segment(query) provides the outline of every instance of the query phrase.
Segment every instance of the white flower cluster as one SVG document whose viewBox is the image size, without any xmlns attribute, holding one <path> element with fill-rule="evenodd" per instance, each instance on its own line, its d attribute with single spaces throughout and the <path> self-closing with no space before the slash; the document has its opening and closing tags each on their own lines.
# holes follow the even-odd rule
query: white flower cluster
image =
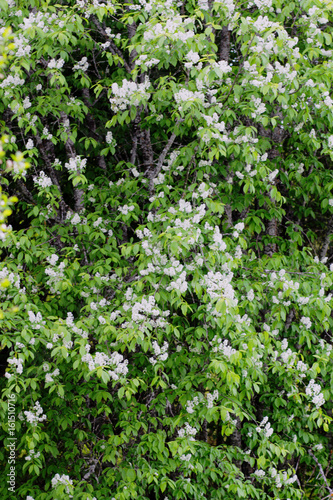
<svg viewBox="0 0 333 500">
<path fill-rule="evenodd" d="M 305 372 L 308 370 L 308 366 L 303 361 L 299 360 L 297 363 L 296 368 L 299 372 L 302 372 L 298 375 L 302 378 L 306 376 Z"/>
<path fill-rule="evenodd" d="M 225 242 L 223 241 L 222 236 L 218 227 L 219 226 L 215 226 L 213 236 L 214 244 L 210 245 L 211 250 L 215 250 L 223 252 L 226 250 L 227 246 Z"/>
<path fill-rule="evenodd" d="M 152 42 L 156 40 L 162 36 L 165 36 L 173 41 L 181 40 L 184 44 L 188 40 L 194 37 L 194 30 L 187 30 L 187 25 L 193 23 L 193 20 L 189 18 L 183 18 L 179 15 L 175 15 L 172 19 L 167 19 L 167 20 L 164 26 L 160 23 L 155 24 L 151 23 L 147 24 L 147 27 L 144 33 L 144 40 L 147 42 Z"/>
<path fill-rule="evenodd" d="M 49 263 L 50 265 L 55 266 L 59 258 L 58 255 L 54 254 L 53 254 L 50 256 L 46 257 L 46 259 Z"/>
<path fill-rule="evenodd" d="M 74 317 L 72 313 L 70 312 L 67 313 L 66 323 L 67 327 L 71 329 L 72 329 L 72 331 L 78 335 L 83 338 L 88 338 L 88 333 L 77 327 L 74 322 Z M 58 340 L 54 335 L 53 339 L 54 341 Z M 59 333 L 59 338 L 60 336 L 62 337 L 64 335 L 60 334 Z M 67 346 L 70 347 L 72 346 Z"/>
<path fill-rule="evenodd" d="M 135 323 L 139 323 L 148 321 L 147 315 L 151 315 L 155 318 L 160 315 L 160 311 L 156 306 L 154 296 L 150 295 L 147 300 L 144 296 L 141 300 L 141 302 L 135 302 L 132 306 L 132 313 L 131 318 Z"/>
<path fill-rule="evenodd" d="M 198 0 L 198 8 L 200 8 L 202 10 L 209 10 L 209 5 L 208 0 Z"/>
<path fill-rule="evenodd" d="M 232 69 L 230 65 L 228 65 L 227 61 L 223 60 L 221 61 L 215 62 L 215 60 L 212 64 L 212 66 L 215 70 L 218 75 L 219 76 L 223 74 L 226 74 L 232 71 Z"/>
<path fill-rule="evenodd" d="M 110 356 L 102 352 L 96 352 L 93 357 L 89 352 L 91 346 L 87 343 L 86 348 L 87 353 L 82 357 L 82 361 L 88 364 L 89 370 L 92 371 L 100 367 L 106 367 L 111 366 L 113 370 L 109 370 L 108 373 L 113 380 L 118 380 L 120 376 L 125 376 L 128 372 L 128 360 L 124 360 L 123 356 L 117 352 L 113 352 Z"/>
<path fill-rule="evenodd" d="M 29 139 L 26 144 L 26 149 L 29 150 L 33 149 L 34 147 L 34 143 L 32 139 Z"/>
<path fill-rule="evenodd" d="M 29 454 L 25 457 L 25 460 L 29 461 L 33 459 L 39 458 L 40 456 L 40 452 L 35 452 L 34 449 L 30 449 L 32 450 L 29 450 Z"/>
<path fill-rule="evenodd" d="M 205 120 L 207 124 L 208 127 L 212 127 L 216 129 L 220 132 L 224 132 L 225 128 L 225 122 L 221 121 L 220 123 L 219 120 L 219 116 L 216 112 L 211 116 L 202 114 L 202 116 Z"/>
<path fill-rule="evenodd" d="M 218 390 L 214 390 L 214 392 L 212 393 L 208 392 L 206 395 L 207 403 L 207 408 L 213 408 L 214 402 L 216 400 L 217 400 L 219 395 Z"/>
<path fill-rule="evenodd" d="M 272 0 L 254 0 L 254 2 L 253 2 L 260 11 L 267 10 L 271 10 L 272 6 Z M 249 6 L 250 8 L 250 3 Z"/>
<path fill-rule="evenodd" d="M 265 471 L 261 469 L 257 470 L 253 473 L 259 478 L 265 477 Z"/>
<path fill-rule="evenodd" d="M 51 59 L 48 64 L 48 68 L 51 69 L 61 69 L 64 65 L 65 62 L 64 59 L 61 58 L 57 60 L 55 59 Z"/>
<path fill-rule="evenodd" d="M 34 426 L 39 422 L 46 420 L 47 416 L 43 414 L 43 409 L 38 401 L 36 401 L 36 403 L 32 411 L 24 411 L 25 417 L 26 415 L 27 422 L 32 424 Z"/>
<path fill-rule="evenodd" d="M 118 210 L 124 215 L 128 215 L 128 213 L 134 210 L 135 210 L 135 206 L 134 205 L 128 206 L 129 205 L 125 205 L 118 207 Z"/>
<path fill-rule="evenodd" d="M 312 403 L 315 404 L 315 405 L 317 409 L 325 403 L 325 400 L 323 394 L 319 391 L 321 391 L 321 387 L 320 385 L 315 383 L 314 379 L 311 379 L 307 387 L 306 388 L 305 392 L 307 396 L 312 397 Z"/>
<path fill-rule="evenodd" d="M 54 137 L 53 136 L 49 131 L 47 127 L 45 127 L 44 126 L 43 131 L 42 135 L 48 140 L 50 140 Z"/>
<path fill-rule="evenodd" d="M 29 43 L 28 39 L 26 38 L 21 34 L 18 34 L 20 35 L 14 37 L 15 51 L 15 56 L 18 57 L 28 57 L 31 51 L 31 46 Z M 15 14 L 17 15 L 20 11 L 19 11 Z"/>
<path fill-rule="evenodd" d="M 9 365 L 15 365 L 16 373 L 18 374 L 22 374 L 23 370 L 23 363 L 22 359 L 18 358 L 14 357 L 16 358 L 9 358 L 7 361 Z M 6 372 L 5 377 L 9 379 L 12 375 L 8 372 Z"/>
<path fill-rule="evenodd" d="M 183 88 L 178 91 L 178 92 L 174 94 L 174 98 L 177 103 L 181 106 L 182 106 L 182 104 L 196 100 L 198 100 L 202 103 L 204 103 L 205 97 L 203 93 L 199 91 L 192 91 L 185 88 Z"/>
<path fill-rule="evenodd" d="M 86 158 L 82 158 L 79 156 L 74 157 L 70 158 L 68 163 L 65 163 L 65 168 L 70 172 L 76 172 L 78 173 L 83 172 L 86 166 L 87 160 Z"/>
<path fill-rule="evenodd" d="M 156 58 L 154 58 L 148 59 L 148 55 L 146 54 L 141 54 L 135 62 L 135 64 L 141 66 L 141 65 L 145 65 L 148 68 L 154 66 L 160 62 L 160 60 Z"/>
<path fill-rule="evenodd" d="M 234 227 L 234 229 L 238 234 L 238 232 L 242 232 L 244 230 L 245 224 L 242 222 L 237 223 Z"/>
<path fill-rule="evenodd" d="M 80 224 L 81 222 L 81 218 L 79 214 L 77 213 L 76 213 L 72 216 L 71 221 L 71 224 L 76 225 Z M 71 215 L 70 213 L 68 218 L 67 216 L 67 218 L 68 220 L 71 216 Z"/>
<path fill-rule="evenodd" d="M 271 22 L 267 16 L 261 16 L 261 15 L 254 21 L 249 17 L 246 18 L 246 21 L 253 24 L 254 29 L 258 32 L 262 32 L 272 28 L 275 29 L 280 27 L 279 23 L 277 22 Z"/>
<path fill-rule="evenodd" d="M 289 368 L 291 368 L 296 358 L 296 353 L 292 352 L 290 348 L 288 348 L 288 339 L 284 338 L 281 343 L 281 358 L 283 362 L 287 364 Z"/>
<path fill-rule="evenodd" d="M 205 288 L 207 293 L 211 299 L 215 299 L 224 298 L 234 301 L 235 297 L 235 292 L 231 284 L 233 273 L 227 271 L 224 273 L 219 272 L 209 271 L 200 281 L 201 286 Z"/>
<path fill-rule="evenodd" d="M 29 320 L 32 324 L 32 328 L 37 329 L 39 329 L 43 326 L 41 325 L 45 325 L 45 321 L 42 320 L 42 316 L 40 312 L 37 312 L 36 316 L 32 311 L 28 311 Z"/>
<path fill-rule="evenodd" d="M 304 317 L 304 316 L 300 319 L 300 323 L 304 325 L 307 329 L 310 329 L 312 324 L 312 323 L 309 317 Z"/>
<path fill-rule="evenodd" d="M 244 135 L 244 130 L 239 128 L 240 127 L 235 127 L 234 132 L 233 130 L 234 138 L 234 142 L 237 144 L 243 144 L 241 143 L 250 144 L 255 144 L 258 142 L 258 138 L 251 134 L 245 133 Z M 261 156 L 259 155 L 258 154 L 257 161 L 266 161 L 267 157 L 267 153 Z M 237 175 L 237 172 L 234 173 Z M 242 178 L 244 177 L 239 177 Z"/>
<path fill-rule="evenodd" d="M 60 338 L 63 342 L 62 345 L 67 349 L 71 349 L 73 346 L 73 341 L 64 339 L 65 335 L 64 332 L 62 332 L 58 334 L 54 334 L 52 339 L 53 343 L 59 342 Z M 80 330 L 76 328 L 74 324 L 72 324 L 73 319 L 73 315 L 69 312 L 66 319 L 66 323 L 69 328 L 71 327 L 80 335 L 81 335 Z M 49 371 L 50 369 L 48 364 L 44 363 L 43 367 L 44 371 Z M 53 347 L 52 343 L 48 343 L 47 347 L 49 346 Z M 58 376 L 59 373 L 54 374 Z"/>
<path fill-rule="evenodd" d="M 197 191 L 192 193 L 192 198 L 196 199 L 200 197 L 203 199 L 205 199 L 209 197 L 213 192 L 213 188 L 208 186 L 205 182 L 202 182 L 198 187 Z"/>
<path fill-rule="evenodd" d="M 80 70 L 84 72 L 86 72 L 88 69 L 89 65 L 87 57 L 83 57 L 75 66 L 74 64 L 73 71 L 75 71 Z"/>
<path fill-rule="evenodd" d="M 232 141 L 231 140 L 227 134 L 223 134 L 223 135 L 219 132 L 215 132 L 206 128 L 200 127 L 198 127 L 198 133 L 197 131 L 198 136 L 201 140 L 203 142 L 207 145 L 210 143 L 216 144 L 216 142 L 221 143 L 227 144 Z M 208 107 L 211 105 L 208 103 L 204 103 L 204 107 Z M 215 139 L 217 141 L 212 141 Z"/>
<path fill-rule="evenodd" d="M 191 439 L 189 440 L 194 440 L 194 437 L 197 433 L 197 429 L 189 425 L 188 422 L 186 422 L 184 428 L 181 428 L 178 432 L 178 436 L 181 438 L 188 437 Z"/>
<path fill-rule="evenodd" d="M 51 293 L 57 294 L 58 296 L 61 292 L 56 289 L 56 284 L 62 281 L 64 277 L 65 262 L 61 262 L 57 267 L 55 267 L 55 263 L 58 261 L 54 257 L 53 260 L 54 264 L 50 263 L 54 266 L 51 268 L 45 268 L 45 274 L 50 277 L 46 283 L 50 288 Z"/>
<path fill-rule="evenodd" d="M 53 489 L 57 487 L 59 483 L 60 484 L 64 484 L 67 485 L 66 490 L 67 494 L 70 494 L 73 489 L 72 486 L 73 486 L 73 482 L 69 477 L 68 475 L 61 475 L 57 474 L 52 478 L 51 482 L 52 486 Z"/>
<path fill-rule="evenodd" d="M 98 306 L 103 307 L 110 305 L 110 304 L 111 303 L 104 298 L 97 303 L 93 301 L 90 304 L 90 308 L 97 311 L 98 310 Z"/>
<path fill-rule="evenodd" d="M 149 362 L 154 366 L 157 362 L 158 361 L 165 361 L 168 357 L 168 353 L 167 351 L 169 346 L 168 342 L 164 342 L 163 346 L 161 348 L 155 340 L 152 344 L 152 345 L 154 352 L 154 356 L 150 358 L 149 357 Z"/>
<path fill-rule="evenodd" d="M 63 21 L 60 20 L 59 16 L 55 13 L 51 14 L 46 12 L 40 12 L 40 11 L 36 13 L 30 12 L 28 17 L 23 18 L 23 22 L 18 25 L 23 31 L 28 30 L 32 27 L 36 27 L 43 30 L 46 34 L 49 30 L 49 26 L 56 22 L 57 26 L 62 27 L 64 26 Z M 18 16 L 18 12 L 15 12 L 15 15 Z M 7 0 L 8 4 L 10 2 Z M 13 4 L 14 7 L 14 1 Z"/>
<path fill-rule="evenodd" d="M 186 271 L 182 271 L 184 272 L 181 272 L 176 280 L 170 282 L 170 283 L 166 288 L 167 291 L 172 291 L 173 289 L 177 290 L 181 293 L 185 293 L 186 292 L 188 288 L 188 284 L 186 280 Z"/>
<path fill-rule="evenodd" d="M 221 352 L 225 357 L 229 358 L 238 351 L 236 351 L 236 350 L 229 345 L 229 341 L 226 339 L 222 341 L 222 339 L 215 335 L 210 344 L 212 347 L 212 352 L 216 352 L 214 353 Z"/>
<path fill-rule="evenodd" d="M 159 173 L 153 180 L 154 185 L 156 186 L 164 183 L 165 179 L 165 175 L 161 173 Z"/>
<path fill-rule="evenodd" d="M 200 392 L 199 396 L 196 396 L 192 399 L 194 400 L 187 401 L 186 406 L 186 410 L 189 414 L 193 414 L 195 410 L 194 411 L 194 407 L 200 405 L 198 404 L 204 403 L 204 398 L 202 394 Z"/>
<path fill-rule="evenodd" d="M 19 77 L 19 75 L 15 74 L 13 75 L 9 75 L 0 82 L 0 88 L 8 88 L 12 89 L 14 87 L 18 86 L 20 87 L 24 85 L 25 80 Z"/>
<path fill-rule="evenodd" d="M 199 53 L 195 52 L 194 53 L 191 49 L 186 55 L 187 62 L 184 64 L 185 68 L 189 69 L 193 67 L 193 65 L 198 63 L 200 59 L 200 57 Z M 202 64 L 201 62 L 199 66 L 198 64 L 199 69 L 201 69 Z"/>
<path fill-rule="evenodd" d="M 39 175 L 40 176 L 34 176 L 33 179 L 35 184 L 41 186 L 39 187 L 46 188 L 52 186 L 53 183 L 52 182 L 51 178 L 47 176 L 44 172 L 45 171 L 41 171 Z"/>
<path fill-rule="evenodd" d="M 273 429 L 268 421 L 268 417 L 266 415 L 262 421 L 259 426 L 256 427 L 256 431 L 261 434 L 268 438 L 274 433 Z"/>
<path fill-rule="evenodd" d="M 29 96 L 26 96 L 22 103 L 24 109 L 26 109 L 30 108 L 32 104 L 31 103 Z M 31 144 L 32 144 L 29 148 L 27 146 L 27 149 L 32 149 L 33 148 L 33 142 L 31 139 L 27 142 Z M 25 115 L 28 116 L 30 117 L 30 114 L 29 114 Z"/>
<path fill-rule="evenodd" d="M 276 485 L 277 488 L 281 488 L 283 484 L 286 485 L 292 484 L 297 481 L 297 475 L 293 475 L 288 478 L 288 474 L 287 471 L 279 472 L 274 468 L 271 468 L 269 472 L 270 472 L 271 477 L 275 479 Z"/>
<path fill-rule="evenodd" d="M 141 239 L 145 238 L 150 238 L 152 235 L 148 228 L 144 228 L 143 230 L 137 229 L 136 232 L 137 236 Z M 151 254 L 146 254 L 149 255 L 153 255 Z"/>
<path fill-rule="evenodd" d="M 172 277 L 176 275 L 177 273 L 181 273 L 183 271 L 184 267 L 180 262 L 173 257 L 170 259 L 169 266 L 170 267 L 166 267 L 163 269 L 163 273 L 168 276 Z"/>
<path fill-rule="evenodd" d="M 232 15 L 235 9 L 235 5 L 233 1 L 234 0 L 216 0 L 216 4 L 220 4 L 223 8 L 227 10 L 227 15 L 226 13 L 227 18 L 231 20 L 230 26 L 232 22 Z"/>
<path fill-rule="evenodd" d="M 0 271 L 0 282 L 3 280 L 7 280 L 9 281 L 11 285 L 15 286 L 19 291 L 21 291 L 20 286 L 20 276 L 14 273 L 9 271 L 7 267 L 3 267 Z M 1 289 L 0 287 L 0 294 L 2 293 L 6 293 L 6 288 Z"/>
<path fill-rule="evenodd" d="M 145 82 L 138 84 L 134 82 L 123 79 L 121 88 L 117 83 L 113 83 L 111 88 L 113 93 L 115 97 L 110 98 L 111 109 L 115 112 L 126 109 L 128 105 L 132 104 L 136 106 L 139 104 L 140 100 L 148 100 L 150 95 L 147 90 L 150 86 L 150 82 L 148 77 L 146 77 Z"/>
<path fill-rule="evenodd" d="M 322 339 L 320 339 L 319 342 L 320 347 L 322 350 L 321 355 L 325 355 L 329 358 L 333 349 L 333 348 L 332 344 L 329 344 Z M 320 354 L 320 350 L 316 350 L 316 354 Z"/>
<path fill-rule="evenodd" d="M 93 227 L 96 228 L 100 226 L 103 222 L 103 218 L 102 217 L 98 217 L 93 223 Z"/>
<path fill-rule="evenodd" d="M 120 314 L 120 311 L 115 311 L 111 312 L 110 316 L 110 320 L 111 322 L 115 321 Z"/>
<path fill-rule="evenodd" d="M 60 372 L 60 370 L 59 369 L 55 369 L 52 373 L 46 373 L 45 378 L 45 382 L 48 383 L 54 382 L 54 377 L 58 376 Z"/>
<path fill-rule="evenodd" d="M 121 324 L 122 328 L 137 328 L 143 332 L 150 331 L 150 327 L 157 328 L 164 328 L 167 323 L 165 319 L 170 313 L 168 310 L 162 312 L 155 304 L 155 299 L 153 296 L 149 296 L 147 300 L 144 296 L 141 301 L 137 303 L 135 294 L 131 295 L 131 292 L 127 289 L 126 298 L 130 301 L 123 304 L 123 308 L 125 312 L 131 310 L 132 312 L 131 317 L 131 321 Z M 115 319 L 118 312 L 114 311 L 112 315 Z"/>
<path fill-rule="evenodd" d="M 168 160 L 166 160 L 167 165 L 165 165 L 161 168 L 166 171 L 169 171 L 176 161 L 176 160 L 180 153 L 180 151 L 176 150 L 175 150 L 170 153 Z"/>
<path fill-rule="evenodd" d="M 116 141 L 115 140 L 113 137 L 113 135 L 112 131 L 108 131 L 106 135 L 106 143 L 109 144 L 115 144 Z"/>
<path fill-rule="evenodd" d="M 278 169 L 276 169 L 270 173 L 267 177 L 268 181 L 271 183 L 273 183 L 276 177 L 279 172 Z"/>
<path fill-rule="evenodd" d="M 131 169 L 131 171 L 134 177 L 139 177 L 140 173 L 135 167 Z"/>
</svg>

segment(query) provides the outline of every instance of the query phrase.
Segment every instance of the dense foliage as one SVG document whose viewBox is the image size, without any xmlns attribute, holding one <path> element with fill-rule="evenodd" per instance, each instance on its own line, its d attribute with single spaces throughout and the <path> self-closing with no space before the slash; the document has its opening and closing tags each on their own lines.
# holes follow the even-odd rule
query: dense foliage
<svg viewBox="0 0 333 500">
<path fill-rule="evenodd" d="M 332 2 L 328 0 L 259 0 L 239 2 L 209 0 L 47 1 L 1 0 L 1 34 L 11 25 L 15 47 L 9 47 L 9 61 L 0 81 L 1 132 L 8 160 L 1 163 L 1 187 L 5 196 L 19 199 L 9 220 L 12 232 L 1 233 L 1 391 L 1 499 L 22 498 L 26 500 L 95 499 L 320 499 L 332 494 L 332 452 L 332 278 L 333 187 Z M 7 403 L 15 395 L 16 476 L 15 493 L 8 489 L 9 453 Z"/>
</svg>

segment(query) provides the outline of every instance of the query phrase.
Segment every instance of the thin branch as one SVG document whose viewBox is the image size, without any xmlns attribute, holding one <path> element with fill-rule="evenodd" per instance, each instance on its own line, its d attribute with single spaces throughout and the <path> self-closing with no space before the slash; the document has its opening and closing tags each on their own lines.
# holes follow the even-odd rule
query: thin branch
<svg viewBox="0 0 333 500">
<path fill-rule="evenodd" d="M 164 161 L 176 137 L 176 134 L 173 132 L 168 141 L 166 145 L 160 155 L 157 163 L 156 170 L 155 168 L 156 174 L 154 175 L 158 175 L 162 167 Z M 177 122 L 176 125 L 177 126 L 179 122 Z"/>
<path fill-rule="evenodd" d="M 240 62 L 240 63 L 237 74 L 236 75 L 233 83 L 226 97 L 222 103 L 223 104 L 227 101 L 233 90 L 234 86 L 235 86 L 242 68 L 242 62 Z M 248 44 L 247 50 L 242 60 L 243 61 L 244 61 L 249 51 L 253 40 L 255 36 L 254 34 Z"/>
<path fill-rule="evenodd" d="M 150 196 L 153 192 L 154 190 L 154 184 L 153 182 L 156 177 L 160 172 L 164 161 L 177 136 L 178 135 L 174 132 L 173 132 L 170 137 L 167 143 L 159 156 L 155 169 L 150 170 L 148 166 L 148 168 L 146 172 L 149 180 L 149 188 Z M 181 120 L 177 120 L 175 127 L 177 127 Z"/>
<path fill-rule="evenodd" d="M 333 490 L 329 485 L 323 469 L 322 466 L 316 457 L 311 450 L 308 450 L 309 455 L 313 458 L 317 465 L 319 469 L 320 475 L 321 475 L 326 486 L 331 496 L 332 494 L 333 496 Z"/>
<path fill-rule="evenodd" d="M 331 237 L 333 233 L 333 215 L 332 215 L 329 220 L 328 225 L 328 230 L 324 240 L 324 242 L 320 252 L 320 260 L 323 260 L 326 256 L 329 248 L 330 242 Z"/>
<path fill-rule="evenodd" d="M 69 158 L 74 158 L 77 156 L 75 147 L 73 142 L 71 138 L 70 139 L 71 132 L 68 115 L 65 112 L 61 111 L 60 116 L 61 121 L 65 129 L 67 135 L 67 139 L 65 143 L 65 149 L 67 154 Z M 74 187 L 74 207 L 76 212 L 78 212 L 82 209 L 84 204 L 83 200 L 84 196 L 84 190 Z M 80 174 L 78 170 L 77 175 Z"/>
<path fill-rule="evenodd" d="M 322 273 L 302 272 L 290 271 L 286 270 L 286 274 L 306 275 L 311 275 L 320 276 L 321 274 Z M 259 271 L 262 272 L 271 273 L 276 272 L 276 270 L 264 269 Z M 255 270 L 250 268 L 244 267 L 241 268 L 242 270 L 253 271 Z"/>
<path fill-rule="evenodd" d="M 113 55 L 117 55 L 122 59 L 124 66 L 124 67 L 128 73 L 131 73 L 131 69 L 127 62 L 126 61 L 124 55 L 114 42 L 108 35 L 98 20 L 96 16 L 92 15 L 91 18 L 96 27 L 100 34 L 102 34 L 108 40 L 109 44 L 110 51 Z"/>
</svg>

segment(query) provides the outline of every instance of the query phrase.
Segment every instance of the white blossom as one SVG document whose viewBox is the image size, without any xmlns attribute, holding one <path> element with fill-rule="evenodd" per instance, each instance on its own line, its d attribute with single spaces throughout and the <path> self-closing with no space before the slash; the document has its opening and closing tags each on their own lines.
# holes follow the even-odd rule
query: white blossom
<svg viewBox="0 0 333 500">
<path fill-rule="evenodd" d="M 62 474 L 61 477 L 58 473 L 52 478 L 51 482 L 52 486 L 53 489 L 57 487 L 58 484 L 65 484 L 66 486 L 66 490 L 67 494 L 70 494 L 73 490 L 73 481 L 68 477 L 70 476 Z"/>
<path fill-rule="evenodd" d="M 27 422 L 33 425 L 33 426 L 37 425 L 38 422 L 43 422 L 47 417 L 43 413 L 43 409 L 38 401 L 36 401 L 32 411 L 24 411 L 25 417 L 26 415 Z"/>
<path fill-rule="evenodd" d="M 65 168 L 71 172 L 74 172 L 78 173 L 83 172 L 86 166 L 87 160 L 87 159 L 77 156 L 69 159 L 69 161 L 65 164 Z"/>
<path fill-rule="evenodd" d="M 48 64 L 48 68 L 51 69 L 61 69 L 63 66 L 65 62 L 62 58 L 57 59 L 59 60 L 53 59 L 51 59 Z"/>
<path fill-rule="evenodd" d="M 84 56 L 80 61 L 79 60 L 75 66 L 74 64 L 73 71 L 75 71 L 80 70 L 84 72 L 86 72 L 88 69 L 89 65 L 88 60 L 86 56 Z"/>
</svg>

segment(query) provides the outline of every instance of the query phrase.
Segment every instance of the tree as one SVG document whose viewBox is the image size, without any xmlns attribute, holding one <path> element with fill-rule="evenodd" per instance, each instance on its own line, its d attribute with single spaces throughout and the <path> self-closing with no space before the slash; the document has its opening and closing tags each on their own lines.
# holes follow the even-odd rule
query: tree
<svg viewBox="0 0 333 500">
<path fill-rule="evenodd" d="M 20 199 L 10 220 L 12 230 L 1 243 L 1 278 L 9 281 L 2 293 L 1 346 L 9 361 L 1 382 L 2 498 L 55 499 L 276 499 L 324 498 L 333 493 L 331 465 L 332 435 L 329 429 L 332 419 L 332 272 L 330 243 L 333 230 L 332 166 L 333 153 L 332 44 L 332 2 L 325 0 L 290 2 L 259 0 L 237 4 L 207 0 L 172 0 L 45 2 L 1 2 L 3 27 L 12 26 L 15 46 L 0 86 L 3 134 L 9 136 L 7 151 L 15 157 L 3 167 L 1 182 L 4 192 Z"/>
</svg>

